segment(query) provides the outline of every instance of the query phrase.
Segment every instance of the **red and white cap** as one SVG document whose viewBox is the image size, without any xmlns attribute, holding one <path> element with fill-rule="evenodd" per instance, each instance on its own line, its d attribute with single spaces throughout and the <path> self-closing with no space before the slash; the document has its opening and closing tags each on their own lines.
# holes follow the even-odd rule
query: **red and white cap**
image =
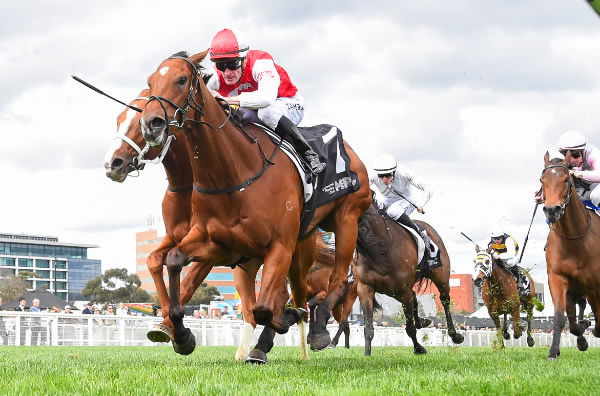
<svg viewBox="0 0 600 396">
<path fill-rule="evenodd" d="M 212 40 L 210 48 L 210 60 L 215 61 L 219 59 L 235 58 L 237 57 L 242 58 L 246 56 L 249 50 L 249 46 L 246 41 L 229 29 L 223 29 L 216 34 Z"/>
</svg>

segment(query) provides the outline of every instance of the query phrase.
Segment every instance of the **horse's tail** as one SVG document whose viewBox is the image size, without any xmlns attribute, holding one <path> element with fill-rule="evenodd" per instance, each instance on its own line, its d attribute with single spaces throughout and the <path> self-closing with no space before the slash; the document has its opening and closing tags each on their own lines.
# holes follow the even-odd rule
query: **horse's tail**
<svg viewBox="0 0 600 396">
<path fill-rule="evenodd" d="M 428 278 L 426 276 L 428 275 L 423 271 L 417 270 L 417 276 L 415 286 L 416 287 L 415 291 L 416 293 L 420 293 L 421 291 L 425 291 L 430 286 L 432 281 Z"/>
<path fill-rule="evenodd" d="M 374 295 L 373 302 L 373 311 L 378 311 L 383 309 L 382 305 L 378 302 L 375 296 Z"/>
<path fill-rule="evenodd" d="M 544 308 L 544 304 L 539 300 L 535 297 L 532 297 L 532 303 L 537 311 L 542 312 Z"/>
</svg>

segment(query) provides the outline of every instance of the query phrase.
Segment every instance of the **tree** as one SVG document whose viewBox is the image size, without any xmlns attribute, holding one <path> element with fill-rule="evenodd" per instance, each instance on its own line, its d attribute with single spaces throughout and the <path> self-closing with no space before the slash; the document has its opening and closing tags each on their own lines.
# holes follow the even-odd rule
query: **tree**
<svg viewBox="0 0 600 396">
<path fill-rule="evenodd" d="M 102 275 L 90 280 L 82 291 L 83 295 L 90 300 L 102 303 L 111 303 L 124 302 L 128 303 L 141 302 L 148 302 L 151 298 L 144 290 L 140 288 L 141 282 L 139 278 L 136 274 L 128 274 L 125 268 L 113 269 L 108 270 Z"/>
<path fill-rule="evenodd" d="M 205 283 L 202 283 L 198 289 L 197 289 L 192 297 L 188 303 L 189 305 L 193 305 L 208 304 L 213 300 L 215 296 L 220 296 L 218 289 L 214 286 L 209 286 Z"/>
<path fill-rule="evenodd" d="M 24 294 L 27 290 L 27 283 L 22 279 L 14 275 L 10 275 L 0 279 L 0 294 L 5 302 L 12 300 Z"/>
</svg>

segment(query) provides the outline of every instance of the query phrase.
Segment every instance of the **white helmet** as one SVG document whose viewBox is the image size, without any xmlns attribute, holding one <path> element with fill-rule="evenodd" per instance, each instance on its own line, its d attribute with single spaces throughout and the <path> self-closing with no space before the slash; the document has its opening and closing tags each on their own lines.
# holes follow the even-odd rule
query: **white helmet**
<svg viewBox="0 0 600 396">
<path fill-rule="evenodd" d="M 574 131 L 567 131 L 560 136 L 558 143 L 559 149 L 564 151 L 569 150 L 584 150 L 586 146 L 586 140 L 584 136 L 580 132 Z"/>
<path fill-rule="evenodd" d="M 391 173 L 395 172 L 397 167 L 397 163 L 393 156 L 387 153 L 383 153 L 378 156 L 375 162 L 374 169 L 377 174 L 384 174 Z"/>
<path fill-rule="evenodd" d="M 496 238 L 500 237 L 504 235 L 504 231 L 500 228 L 498 227 L 491 229 L 490 236 L 493 238 L 497 237 Z"/>
</svg>

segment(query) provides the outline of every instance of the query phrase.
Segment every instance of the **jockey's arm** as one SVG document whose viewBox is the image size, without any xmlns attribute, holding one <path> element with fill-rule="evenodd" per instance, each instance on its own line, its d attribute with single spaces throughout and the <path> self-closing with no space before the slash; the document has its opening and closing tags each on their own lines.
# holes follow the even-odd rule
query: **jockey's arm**
<svg viewBox="0 0 600 396">
<path fill-rule="evenodd" d="M 417 210 L 422 213 L 423 208 L 428 202 L 431 198 L 434 192 L 431 188 L 424 183 L 417 181 L 413 175 L 408 173 L 403 173 L 403 177 L 412 185 L 417 188 L 423 191 L 424 195 L 421 203 L 417 205 L 420 210 Z"/>
<path fill-rule="evenodd" d="M 518 264 L 518 256 L 517 256 L 515 247 L 513 242 L 512 239 L 508 238 L 505 243 L 507 250 L 506 252 L 498 254 L 498 258 L 505 262 L 508 266 L 512 266 L 516 264 Z"/>
<path fill-rule="evenodd" d="M 590 169 L 591 170 L 575 170 L 571 171 L 572 175 L 585 181 L 593 183 L 600 183 L 600 153 L 598 149 L 594 149 L 587 157 L 587 163 Z"/>
<path fill-rule="evenodd" d="M 251 92 L 242 92 L 238 97 L 234 97 L 238 100 L 241 107 L 256 109 L 267 107 L 274 103 L 278 96 L 278 92 L 281 81 L 274 63 L 271 59 L 259 59 L 255 61 L 252 71 L 253 78 L 258 84 L 258 89 Z"/>
</svg>

